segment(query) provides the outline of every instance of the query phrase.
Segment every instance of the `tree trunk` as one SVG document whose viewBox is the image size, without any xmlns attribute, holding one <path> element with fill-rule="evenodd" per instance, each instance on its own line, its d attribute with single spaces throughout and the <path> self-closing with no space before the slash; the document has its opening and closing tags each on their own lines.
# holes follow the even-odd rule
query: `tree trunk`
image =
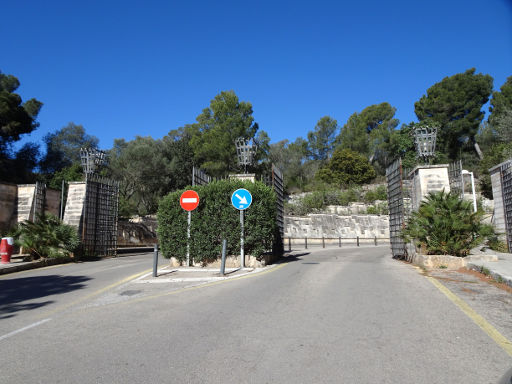
<svg viewBox="0 0 512 384">
<path fill-rule="evenodd" d="M 475 140 L 474 142 L 474 147 L 477 153 L 480 160 L 483 160 L 483 156 L 484 157 L 482 152 L 477 142 Z"/>
</svg>

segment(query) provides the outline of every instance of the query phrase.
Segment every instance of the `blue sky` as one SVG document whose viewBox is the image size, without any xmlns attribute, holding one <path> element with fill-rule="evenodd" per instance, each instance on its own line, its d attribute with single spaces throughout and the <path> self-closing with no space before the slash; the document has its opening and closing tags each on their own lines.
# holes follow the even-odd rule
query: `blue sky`
<svg viewBox="0 0 512 384">
<path fill-rule="evenodd" d="M 329 115 L 343 125 L 351 114 L 370 105 L 386 101 L 397 108 L 396 117 L 403 123 L 415 121 L 414 104 L 430 86 L 446 77 L 473 67 L 480 73 L 491 74 L 496 90 L 512 75 L 512 0 L 360 1 L 356 2 L 330 1 L 187 1 L 30 1 L 19 0 L 3 2 L 0 29 L 3 37 L 0 69 L 3 73 L 16 75 L 22 83 L 18 91 L 24 99 L 34 97 L 45 103 L 38 119 L 40 127 L 23 141 L 40 142 L 45 134 L 56 131 L 70 122 L 83 125 L 88 133 L 99 137 L 101 149 L 111 148 L 114 138 L 132 139 L 137 135 L 161 138 L 171 130 L 195 121 L 196 117 L 221 90 L 234 90 L 241 100 L 252 102 L 255 120 L 269 135 L 272 142 L 306 136 L 322 116 Z"/>
</svg>

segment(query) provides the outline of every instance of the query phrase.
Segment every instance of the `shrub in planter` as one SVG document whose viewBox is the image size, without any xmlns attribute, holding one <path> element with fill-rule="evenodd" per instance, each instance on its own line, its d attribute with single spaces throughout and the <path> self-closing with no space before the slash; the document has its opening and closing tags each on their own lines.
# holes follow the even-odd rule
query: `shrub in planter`
<svg viewBox="0 0 512 384">
<path fill-rule="evenodd" d="M 239 255 L 240 245 L 240 212 L 231 205 L 231 195 L 237 188 L 244 188 L 250 191 L 253 197 L 252 205 L 245 211 L 245 241 L 244 246 L 245 254 L 259 258 L 267 251 L 271 250 L 276 230 L 276 199 L 273 190 L 260 182 L 253 183 L 236 180 L 221 180 L 202 186 L 189 187 L 197 192 L 200 198 L 199 207 L 191 213 L 190 253 L 195 262 L 208 263 L 221 257 L 222 238 L 227 240 L 227 253 L 231 255 Z M 170 193 L 160 201 L 157 217 L 158 223 L 158 237 L 162 252 L 166 258 L 175 257 L 181 261 L 186 260 L 187 240 L 187 212 L 180 207 L 179 200 L 183 190 Z"/>
<path fill-rule="evenodd" d="M 473 212 L 473 207 L 471 202 L 460 199 L 459 194 L 440 192 L 430 193 L 420 205 L 418 211 L 412 213 L 406 227 L 402 233 L 406 241 L 415 241 L 426 250 L 427 254 L 444 254 L 456 256 L 465 256 L 475 247 L 494 234 L 492 226 L 482 223 L 483 211 Z"/>
</svg>

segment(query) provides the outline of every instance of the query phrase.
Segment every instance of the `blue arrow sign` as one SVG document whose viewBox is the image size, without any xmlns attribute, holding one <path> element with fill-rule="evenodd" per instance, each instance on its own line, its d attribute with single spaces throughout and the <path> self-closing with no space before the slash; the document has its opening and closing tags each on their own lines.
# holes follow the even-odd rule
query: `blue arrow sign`
<svg viewBox="0 0 512 384">
<path fill-rule="evenodd" d="M 236 209 L 240 210 L 244 210 L 248 208 L 251 204 L 252 202 L 252 196 L 250 192 L 247 190 L 242 188 L 237 190 L 232 194 L 231 199 L 232 204 Z"/>
</svg>

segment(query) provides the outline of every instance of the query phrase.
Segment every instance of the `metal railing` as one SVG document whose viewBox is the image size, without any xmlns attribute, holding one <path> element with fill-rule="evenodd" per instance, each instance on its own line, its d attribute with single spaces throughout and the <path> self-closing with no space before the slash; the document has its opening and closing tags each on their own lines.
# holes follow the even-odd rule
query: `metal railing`
<svg viewBox="0 0 512 384">
<path fill-rule="evenodd" d="M 341 248 L 344 246 L 354 245 L 358 246 L 365 245 L 372 245 L 374 246 L 391 243 L 389 237 L 362 237 L 358 236 L 356 237 L 329 237 L 311 238 L 305 237 L 301 238 L 289 237 L 284 237 L 283 245 L 285 250 L 291 251 L 292 246 L 307 249 L 310 247 L 320 247 L 324 248 L 329 247 L 336 247 Z"/>
</svg>

